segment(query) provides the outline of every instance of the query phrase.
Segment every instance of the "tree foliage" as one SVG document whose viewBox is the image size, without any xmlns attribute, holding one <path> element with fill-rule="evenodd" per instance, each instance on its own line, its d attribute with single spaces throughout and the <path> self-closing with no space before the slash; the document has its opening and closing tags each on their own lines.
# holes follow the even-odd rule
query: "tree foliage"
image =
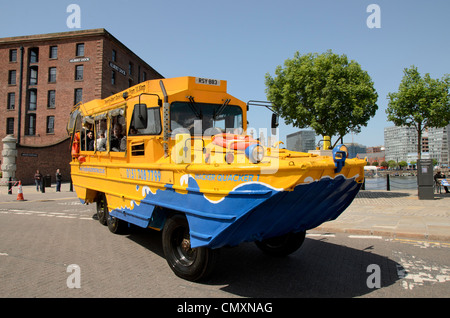
<svg viewBox="0 0 450 318">
<path fill-rule="evenodd" d="M 418 143 L 417 147 L 419 159 L 421 155 L 421 146 L 422 132 L 429 127 L 434 127 L 438 128 L 447 126 L 450 122 L 450 97 L 449 93 L 450 85 L 450 76 L 446 75 L 441 79 L 432 79 L 427 72 L 422 78 L 415 65 L 409 68 L 405 68 L 403 77 L 397 92 L 388 94 L 389 103 L 386 112 L 388 116 L 388 120 L 393 122 L 397 126 L 403 126 L 414 127 L 418 133 Z"/>
<path fill-rule="evenodd" d="M 297 51 L 292 59 L 287 59 L 284 63 L 284 67 L 278 66 L 275 71 L 275 77 L 267 73 L 265 79 L 267 99 L 273 103 L 275 111 L 284 119 L 286 124 L 291 124 L 295 127 L 302 128 L 311 127 L 318 135 L 342 137 L 350 132 L 359 133 L 362 126 L 366 126 L 370 118 L 374 116 L 378 107 L 376 103 L 378 96 L 373 86 L 373 82 L 367 72 L 362 70 L 359 64 L 353 60 L 349 62 L 346 55 L 338 55 L 329 50 L 322 54 L 312 53 L 301 55 Z"/>
</svg>

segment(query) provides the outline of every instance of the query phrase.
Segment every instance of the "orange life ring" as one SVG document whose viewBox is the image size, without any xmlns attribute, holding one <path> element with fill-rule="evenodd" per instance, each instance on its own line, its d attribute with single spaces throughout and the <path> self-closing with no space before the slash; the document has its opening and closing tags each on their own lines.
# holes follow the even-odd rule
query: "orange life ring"
<svg viewBox="0 0 450 318">
<path fill-rule="evenodd" d="M 223 134 L 218 134 L 213 136 L 212 138 L 212 142 L 217 145 L 221 146 L 224 148 L 228 148 L 236 150 L 244 150 L 249 146 L 252 144 L 258 143 L 258 141 L 247 135 L 241 135 L 225 133 L 221 133 Z"/>
<path fill-rule="evenodd" d="M 80 134 L 79 132 L 75 133 L 75 134 L 72 146 L 72 155 L 73 157 L 77 157 L 79 156 L 80 148 Z"/>
</svg>

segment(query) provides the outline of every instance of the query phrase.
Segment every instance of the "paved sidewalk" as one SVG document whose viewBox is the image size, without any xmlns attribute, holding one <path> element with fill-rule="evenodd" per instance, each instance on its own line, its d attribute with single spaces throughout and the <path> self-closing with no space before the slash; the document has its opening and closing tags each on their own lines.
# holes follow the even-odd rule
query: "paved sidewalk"
<svg viewBox="0 0 450 318">
<path fill-rule="evenodd" d="M 331 232 L 342 232 L 363 235 L 373 235 L 382 236 L 444 241 L 450 242 L 450 193 L 435 194 L 434 200 L 419 200 L 417 190 L 397 190 L 393 191 L 375 190 L 361 190 L 353 202 L 336 220 L 324 223 L 315 230 Z"/>
<path fill-rule="evenodd" d="M 342 232 L 361 235 L 369 235 L 386 236 L 396 238 L 406 238 L 443 241 L 450 242 L 450 194 L 435 194 L 435 200 L 418 200 L 417 190 L 397 190 L 393 191 L 375 190 L 361 190 L 350 206 L 334 221 L 326 222 L 313 230 L 331 232 Z M 76 192 L 70 192 L 70 183 L 63 183 L 61 192 L 57 192 L 54 184 L 43 193 L 37 192 L 35 186 L 29 185 L 22 187 L 25 200 L 32 201 L 66 199 L 72 197 L 76 200 Z M 13 187 L 13 194 L 8 196 L 6 187 L 0 187 L 0 202 L 15 202 L 19 205 L 21 201 L 17 201 L 17 187 Z"/>
</svg>

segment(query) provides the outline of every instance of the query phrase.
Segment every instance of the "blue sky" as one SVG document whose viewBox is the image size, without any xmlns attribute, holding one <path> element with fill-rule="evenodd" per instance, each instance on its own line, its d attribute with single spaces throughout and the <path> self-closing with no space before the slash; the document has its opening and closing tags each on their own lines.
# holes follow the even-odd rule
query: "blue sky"
<svg viewBox="0 0 450 318">
<path fill-rule="evenodd" d="M 345 142 L 357 142 L 367 146 L 383 145 L 383 128 L 394 125 L 386 120 L 387 94 L 396 91 L 403 75 L 403 69 L 415 65 L 422 74 L 427 73 L 437 79 L 450 72 L 450 0 L 415 1 L 411 0 L 386 1 L 382 0 L 229 0 L 225 1 L 205 0 L 122 1 L 114 0 L 51 0 L 45 1 L 18 0 L 14 1 L 2 1 L 0 5 L 0 37 L 71 31 L 65 23 L 69 14 L 65 10 L 71 2 L 81 7 L 81 29 L 105 28 L 158 71 L 165 77 L 196 76 L 227 80 L 229 93 L 246 102 L 250 100 L 266 100 L 264 78 L 266 73 L 273 75 L 277 65 L 282 65 L 287 58 L 292 58 L 295 52 L 306 53 L 313 52 L 322 53 L 329 49 L 338 54 L 346 54 L 348 58 L 357 61 L 371 76 L 378 94 L 378 111 L 361 133 L 344 137 Z M 251 127 L 257 128 L 270 126 L 270 111 L 258 107 L 249 112 L 249 123 Z M 381 28 L 368 28 L 366 21 L 370 14 L 366 10 L 369 4 L 376 4 L 380 7 Z M 285 136 L 299 129 L 285 125 L 281 118 L 280 123 L 280 140 L 285 140 Z"/>
</svg>

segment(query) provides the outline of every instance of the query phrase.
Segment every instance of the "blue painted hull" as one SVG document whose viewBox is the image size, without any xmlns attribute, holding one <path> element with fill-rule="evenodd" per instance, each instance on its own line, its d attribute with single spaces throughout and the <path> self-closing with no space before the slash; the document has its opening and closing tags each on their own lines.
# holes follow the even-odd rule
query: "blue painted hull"
<svg viewBox="0 0 450 318">
<path fill-rule="evenodd" d="M 158 190 L 153 193 L 137 186 L 136 190 L 146 195 L 139 203 L 130 208 L 124 208 L 113 210 L 110 215 L 142 227 L 153 227 L 162 228 L 165 220 L 163 214 L 158 213 L 156 207 L 166 208 L 184 212 L 189 222 L 192 248 L 206 246 L 212 248 L 237 245 L 242 242 L 260 240 L 278 236 L 291 232 L 304 231 L 318 226 L 324 222 L 335 219 L 350 205 L 360 188 L 361 184 L 357 183 L 354 178 L 348 179 L 340 175 L 335 178 L 323 178 L 317 181 L 296 186 L 293 191 L 280 191 L 262 183 L 252 182 L 247 183 L 230 192 L 221 202 L 213 202 L 205 198 L 199 190 L 197 183 L 193 178 L 189 178 L 187 194 L 176 193 L 169 184 L 164 191 Z"/>
</svg>

